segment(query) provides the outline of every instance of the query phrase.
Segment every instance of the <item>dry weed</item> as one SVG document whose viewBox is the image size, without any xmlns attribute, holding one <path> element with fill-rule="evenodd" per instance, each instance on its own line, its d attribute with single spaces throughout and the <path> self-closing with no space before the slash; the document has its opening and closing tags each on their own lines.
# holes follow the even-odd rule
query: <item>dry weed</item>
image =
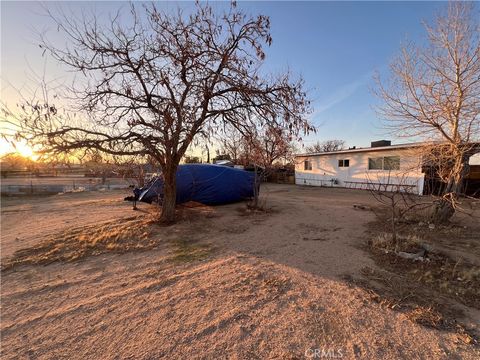
<svg viewBox="0 0 480 360">
<path fill-rule="evenodd" d="M 414 252 L 417 250 L 422 249 L 426 246 L 421 238 L 416 235 L 409 235 L 401 234 L 397 235 L 397 241 L 394 243 L 392 234 L 388 233 L 380 233 L 375 235 L 368 242 L 369 246 L 375 249 L 382 250 L 388 253 L 395 251 Z"/>
</svg>

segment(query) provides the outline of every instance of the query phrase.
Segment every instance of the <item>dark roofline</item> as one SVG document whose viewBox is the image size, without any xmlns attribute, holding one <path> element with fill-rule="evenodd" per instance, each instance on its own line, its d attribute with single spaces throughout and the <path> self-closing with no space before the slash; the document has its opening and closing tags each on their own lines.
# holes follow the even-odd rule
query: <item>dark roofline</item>
<svg viewBox="0 0 480 360">
<path fill-rule="evenodd" d="M 295 154 L 295 157 L 318 156 L 330 155 L 337 154 L 352 153 L 371 152 L 375 151 L 390 150 L 408 148 L 412 148 L 424 146 L 431 143 L 423 142 L 418 142 L 414 143 L 410 143 L 393 145 L 378 147 L 374 147 L 360 148 L 340 150 L 331 152 L 323 152 L 305 153 Z"/>
</svg>

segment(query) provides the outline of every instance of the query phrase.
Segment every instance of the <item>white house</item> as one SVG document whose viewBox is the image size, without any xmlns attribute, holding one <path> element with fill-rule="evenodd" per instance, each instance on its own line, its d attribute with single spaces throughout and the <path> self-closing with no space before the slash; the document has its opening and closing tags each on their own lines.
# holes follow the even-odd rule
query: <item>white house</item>
<svg viewBox="0 0 480 360">
<path fill-rule="evenodd" d="M 423 195 L 424 179 L 421 157 L 416 149 L 423 144 L 417 143 L 390 145 L 390 141 L 383 141 L 372 142 L 372 148 L 354 148 L 339 151 L 303 154 L 296 155 L 295 170 L 295 183 L 299 185 L 322 186 L 333 186 L 363 189 L 380 186 L 387 190 L 399 189 Z"/>
</svg>

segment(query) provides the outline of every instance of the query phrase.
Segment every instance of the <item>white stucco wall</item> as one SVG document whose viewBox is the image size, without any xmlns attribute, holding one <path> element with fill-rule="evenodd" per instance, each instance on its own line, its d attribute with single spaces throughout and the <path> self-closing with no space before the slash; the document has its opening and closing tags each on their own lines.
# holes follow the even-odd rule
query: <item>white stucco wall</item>
<svg viewBox="0 0 480 360">
<path fill-rule="evenodd" d="M 469 160 L 469 165 L 480 165 L 480 153 L 475 153 L 477 154 L 472 155 Z"/>
<path fill-rule="evenodd" d="M 421 165 L 420 158 L 412 149 L 393 149 L 389 150 L 383 150 L 328 154 L 323 155 L 301 156 L 296 156 L 295 177 L 295 182 L 299 185 L 322 186 L 335 186 L 346 187 L 367 188 L 369 182 L 373 183 L 392 184 L 404 184 L 413 185 L 412 191 L 418 194 L 423 194 L 424 175 L 421 171 Z M 368 159 L 371 158 L 383 157 L 386 156 L 400 156 L 400 170 L 368 170 Z M 312 160 L 312 170 L 304 170 L 304 159 Z M 338 167 L 338 160 L 344 160 L 349 159 L 350 167 Z M 355 182 L 355 185 L 345 183 L 347 182 Z M 336 183 L 331 183 L 334 178 Z"/>
</svg>

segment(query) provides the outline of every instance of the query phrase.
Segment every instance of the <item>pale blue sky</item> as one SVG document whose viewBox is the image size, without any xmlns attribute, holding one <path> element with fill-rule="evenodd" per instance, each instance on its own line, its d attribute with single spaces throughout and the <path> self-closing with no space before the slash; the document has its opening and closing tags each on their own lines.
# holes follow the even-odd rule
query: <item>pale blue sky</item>
<svg viewBox="0 0 480 360">
<path fill-rule="evenodd" d="M 261 13 L 271 17 L 273 44 L 267 51 L 265 67 L 267 71 L 279 71 L 288 68 L 304 77 L 315 109 L 313 120 L 318 127 L 318 133 L 305 139 L 306 146 L 315 140 L 344 139 L 349 146 L 366 146 L 373 140 L 387 137 L 372 107 L 377 101 L 368 89 L 373 86 L 372 75 L 376 70 L 385 75 L 389 63 L 397 52 L 402 42 L 408 40 L 423 41 L 425 36 L 422 20 L 430 22 L 438 10 L 445 6 L 446 2 L 239 2 L 238 5 L 253 14 Z M 51 35 L 61 41 L 47 19 L 41 15 L 43 11 L 39 3 L 1 1 L 1 81 L 2 99 L 13 105 L 16 95 L 10 85 L 19 88 L 28 83 L 28 76 L 34 71 L 41 74 L 45 61 L 36 41 L 36 31 L 48 30 Z M 109 2 L 62 3 L 61 5 L 74 11 L 91 10 L 105 15 L 127 3 Z M 47 77 L 65 76 L 63 70 L 51 59 L 47 59 Z M 226 3 L 212 3 L 215 8 L 225 7 Z M 180 7 L 191 7 L 192 3 L 180 2 Z M 175 7 L 177 3 L 164 3 L 160 6 Z M 59 3 L 44 3 L 51 8 Z"/>
</svg>

